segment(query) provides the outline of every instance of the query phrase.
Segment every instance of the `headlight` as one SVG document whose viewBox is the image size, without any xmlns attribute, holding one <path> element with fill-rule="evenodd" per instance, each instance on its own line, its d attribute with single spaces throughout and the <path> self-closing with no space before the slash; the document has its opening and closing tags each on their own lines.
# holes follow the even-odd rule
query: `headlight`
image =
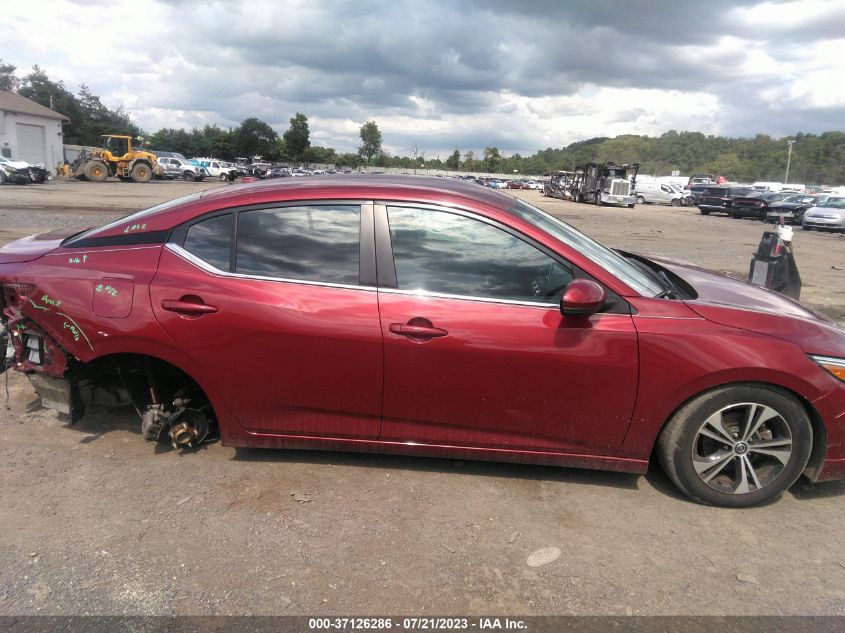
<svg viewBox="0 0 845 633">
<path fill-rule="evenodd" d="M 845 359 L 831 357 L 811 355 L 810 358 L 833 376 L 843 382 L 845 382 Z"/>
</svg>

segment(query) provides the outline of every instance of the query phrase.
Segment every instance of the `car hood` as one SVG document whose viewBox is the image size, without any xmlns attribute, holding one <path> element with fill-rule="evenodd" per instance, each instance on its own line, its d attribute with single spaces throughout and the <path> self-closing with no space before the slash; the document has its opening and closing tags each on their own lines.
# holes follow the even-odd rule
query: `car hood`
<svg viewBox="0 0 845 633">
<path fill-rule="evenodd" d="M 690 263 L 663 257 L 648 257 L 653 261 L 668 269 L 689 283 L 696 291 L 698 298 L 688 302 L 693 309 L 696 304 L 710 304 L 766 312 L 773 314 L 828 319 L 822 315 L 817 313 L 795 301 L 780 294 L 735 278 L 698 267 Z"/>
<path fill-rule="evenodd" d="M 829 207 L 817 206 L 819 207 L 814 207 L 806 212 L 806 215 L 813 216 L 822 216 L 826 215 L 841 216 L 845 216 L 845 209 L 837 207 Z"/>
<path fill-rule="evenodd" d="M 809 207 L 812 203 L 784 202 L 774 202 L 769 205 L 769 209 L 772 211 L 779 210 L 785 211 L 789 211 L 802 208 L 803 207 Z"/>
<path fill-rule="evenodd" d="M 16 240 L 0 247 L 0 264 L 32 261 L 58 248 L 65 239 L 81 231 L 78 229 L 65 229 L 47 233 L 32 235 Z"/>
<path fill-rule="evenodd" d="M 6 165 L 15 169 L 26 169 L 30 167 L 28 163 L 21 161 L 9 161 L 2 164 Z"/>
<path fill-rule="evenodd" d="M 721 274 L 706 270 L 689 263 L 661 257 L 648 257 L 653 261 L 686 281 L 697 293 L 697 298 L 684 302 L 701 317 L 719 324 L 777 337 L 798 344 L 806 353 L 821 354 L 845 358 L 845 329 L 824 315 L 776 292 Z"/>
</svg>

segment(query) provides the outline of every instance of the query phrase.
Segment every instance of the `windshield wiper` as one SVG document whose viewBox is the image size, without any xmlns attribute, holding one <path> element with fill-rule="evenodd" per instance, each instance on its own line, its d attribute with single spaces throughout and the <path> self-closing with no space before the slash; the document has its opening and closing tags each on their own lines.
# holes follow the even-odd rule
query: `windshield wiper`
<svg viewBox="0 0 845 633">
<path fill-rule="evenodd" d="M 656 298 L 680 299 L 681 295 L 676 286 L 672 282 L 667 274 L 662 270 L 656 270 L 657 274 L 663 282 L 666 287 L 666 289 L 657 295 Z"/>
</svg>

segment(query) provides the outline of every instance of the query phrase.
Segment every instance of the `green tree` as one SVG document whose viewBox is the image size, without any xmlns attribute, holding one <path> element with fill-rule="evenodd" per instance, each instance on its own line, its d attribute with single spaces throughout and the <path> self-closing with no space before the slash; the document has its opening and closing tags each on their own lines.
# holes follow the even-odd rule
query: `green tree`
<svg viewBox="0 0 845 633">
<path fill-rule="evenodd" d="M 232 146 L 233 142 L 232 131 L 223 129 L 215 125 L 206 124 L 200 129 L 196 129 L 192 130 L 191 135 L 194 140 L 194 155 L 230 159 L 234 157 Z"/>
<path fill-rule="evenodd" d="M 361 140 L 361 144 L 359 148 L 359 155 L 369 164 L 374 157 L 378 158 L 378 162 L 384 163 L 384 158 L 382 155 L 382 135 L 375 121 L 370 121 L 361 126 L 359 134 Z"/>
<path fill-rule="evenodd" d="M 99 97 L 91 92 L 87 85 L 81 84 L 78 94 L 77 102 L 81 111 L 81 120 L 79 126 L 79 135 L 83 140 L 83 144 L 100 145 L 102 135 L 109 134 L 125 134 L 137 137 L 141 132 L 121 106 L 115 110 L 111 110 L 102 103 Z"/>
<path fill-rule="evenodd" d="M 56 82 L 50 80 L 45 71 L 35 64 L 31 72 L 22 79 L 19 90 L 19 94 L 68 117 L 71 121 L 63 126 L 64 136 L 64 142 L 71 144 L 99 145 L 99 139 L 91 139 L 86 136 L 84 130 L 84 115 L 75 96 L 67 90 L 62 81 Z"/>
<path fill-rule="evenodd" d="M 251 159 L 256 156 L 260 156 L 265 160 L 274 158 L 275 154 L 278 135 L 268 124 L 254 117 L 250 117 L 244 120 L 232 133 L 232 140 L 233 150 L 237 156 Z"/>
<path fill-rule="evenodd" d="M 276 140 L 275 155 L 277 160 L 282 161 L 286 161 L 290 160 L 290 156 L 288 152 L 286 142 L 285 144 L 284 138 L 281 137 Z"/>
<path fill-rule="evenodd" d="M 335 163 L 337 166 L 344 167 L 356 168 L 361 165 L 362 157 L 357 153 L 344 153 L 337 156 Z"/>
<path fill-rule="evenodd" d="M 463 166 L 463 170 L 468 171 L 476 171 L 478 168 L 478 161 L 476 160 L 474 151 L 470 150 L 464 154 Z"/>
<path fill-rule="evenodd" d="M 445 163 L 447 169 L 452 170 L 458 170 L 460 165 L 460 153 L 459 149 L 455 149 L 453 153 L 446 159 Z"/>
<path fill-rule="evenodd" d="M 502 158 L 497 147 L 486 147 L 484 150 L 484 157 L 482 161 L 483 169 L 488 172 L 495 172 L 499 170 Z"/>
<path fill-rule="evenodd" d="M 149 149 L 164 151 L 177 152 L 189 157 L 192 153 L 192 143 L 191 134 L 185 130 L 172 128 L 162 128 L 147 138 L 145 144 Z"/>
<path fill-rule="evenodd" d="M 301 158 L 305 162 L 310 163 L 327 164 L 336 163 L 338 158 L 335 149 L 318 146 L 311 146 L 303 153 Z"/>
<path fill-rule="evenodd" d="M 292 160 L 301 160 L 303 155 L 310 146 L 310 132 L 307 117 L 301 113 L 296 113 L 295 116 L 290 118 L 290 127 L 283 133 L 283 138 L 285 145 L 286 153 Z"/>
<path fill-rule="evenodd" d="M 0 59 L 0 90 L 5 91 L 17 91 L 20 81 L 15 74 L 16 68 L 13 64 L 7 63 Z"/>
</svg>

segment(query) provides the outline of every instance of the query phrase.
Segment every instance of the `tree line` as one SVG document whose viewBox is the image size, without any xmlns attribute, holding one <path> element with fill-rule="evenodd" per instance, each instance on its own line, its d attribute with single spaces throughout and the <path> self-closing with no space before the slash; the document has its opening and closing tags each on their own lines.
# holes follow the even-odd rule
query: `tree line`
<svg viewBox="0 0 845 633">
<path fill-rule="evenodd" d="M 99 145 L 101 134 L 115 133 L 146 137 L 146 146 L 154 149 L 179 152 L 188 156 L 212 156 L 225 159 L 261 157 L 270 162 L 325 163 L 355 167 L 363 164 L 410 169 L 434 169 L 527 175 L 572 169 L 589 161 L 609 161 L 641 164 L 640 173 L 662 176 L 677 170 L 682 174 L 703 173 L 725 176 L 734 181 L 784 180 L 787 158 L 787 140 L 759 134 L 751 138 L 737 138 L 671 130 L 657 137 L 638 135 L 593 138 L 558 148 L 548 148 L 525 157 L 517 153 L 507 156 L 496 147 L 485 147 L 481 153 L 457 148 L 447 156 L 426 156 L 426 150 L 415 143 L 409 150 L 409 155 L 392 155 L 383 149 L 382 134 L 374 120 L 364 123 L 359 130 L 360 144 L 357 152 L 339 153 L 335 149 L 311 144 L 308 117 L 300 112 L 289 118 L 289 127 L 280 135 L 266 122 L 251 116 L 232 129 L 207 125 L 187 130 L 167 127 L 147 135 L 132 121 L 122 106 L 110 110 L 84 83 L 74 95 L 61 81 L 52 81 L 37 64 L 25 77 L 17 78 L 15 66 L 0 61 L 0 90 L 11 90 L 63 114 L 71 120 L 64 127 L 64 139 L 66 144 Z M 808 184 L 845 184 L 845 132 L 830 131 L 819 134 L 798 133 L 790 138 L 794 143 L 790 166 L 790 181 Z"/>
</svg>

